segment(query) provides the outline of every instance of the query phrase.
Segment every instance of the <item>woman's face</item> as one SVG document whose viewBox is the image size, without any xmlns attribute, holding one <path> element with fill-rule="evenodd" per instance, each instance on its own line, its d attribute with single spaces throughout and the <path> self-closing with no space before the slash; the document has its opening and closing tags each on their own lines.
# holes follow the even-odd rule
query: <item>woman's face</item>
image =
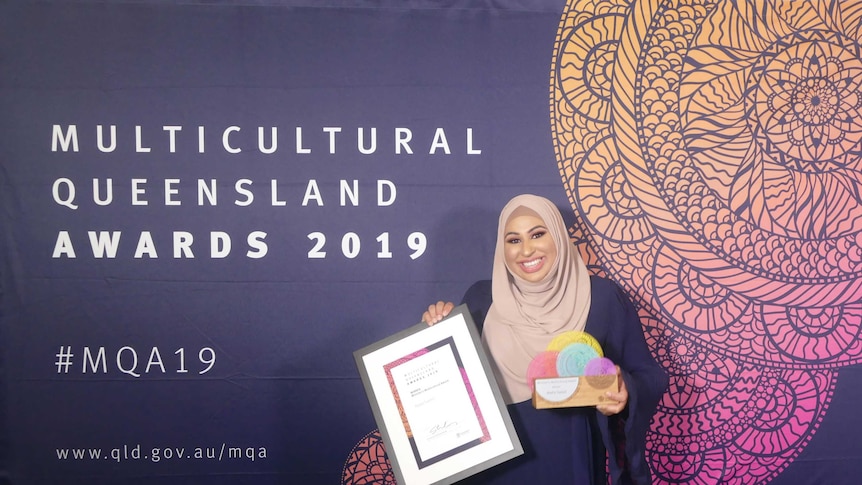
<svg viewBox="0 0 862 485">
<path fill-rule="evenodd" d="M 543 220 L 536 215 L 516 215 L 508 220 L 504 229 L 504 255 L 507 266 L 512 273 L 526 281 L 533 282 L 538 282 L 548 275 L 557 257 L 557 250 L 553 240 L 547 229 Z"/>
</svg>

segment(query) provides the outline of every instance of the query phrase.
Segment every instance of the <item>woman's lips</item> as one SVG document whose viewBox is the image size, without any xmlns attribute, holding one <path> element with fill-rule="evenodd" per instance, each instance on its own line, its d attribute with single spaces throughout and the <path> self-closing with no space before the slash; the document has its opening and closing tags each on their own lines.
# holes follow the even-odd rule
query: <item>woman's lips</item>
<svg viewBox="0 0 862 485">
<path fill-rule="evenodd" d="M 530 273 L 540 270 L 543 265 L 545 257 L 541 257 L 518 263 L 525 272 Z"/>
</svg>

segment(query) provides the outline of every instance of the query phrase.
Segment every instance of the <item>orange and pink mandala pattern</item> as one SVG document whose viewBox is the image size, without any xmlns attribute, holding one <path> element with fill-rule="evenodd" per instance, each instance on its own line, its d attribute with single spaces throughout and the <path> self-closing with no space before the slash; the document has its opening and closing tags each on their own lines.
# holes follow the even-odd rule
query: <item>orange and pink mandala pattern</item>
<svg viewBox="0 0 862 485">
<path fill-rule="evenodd" d="M 625 288 L 639 306 L 649 346 L 672 380 L 653 420 L 647 446 L 655 484 L 767 483 L 786 468 L 808 443 L 828 409 L 840 368 L 862 362 L 862 149 L 862 54 L 862 2 L 812 1 L 599 1 L 569 0 L 558 30 L 551 73 L 551 121 L 558 166 L 576 218 L 570 232 L 595 273 L 607 274 Z"/>
<path fill-rule="evenodd" d="M 862 91 L 862 3 L 812 0 L 636 1 L 569 0 L 561 19 L 554 48 L 550 92 L 551 125 L 559 169 L 575 215 L 571 235 L 594 272 L 610 276 L 625 288 L 639 306 L 648 345 L 672 379 L 648 434 L 647 451 L 655 484 L 760 484 L 769 482 L 791 464 L 815 433 L 829 406 L 840 368 L 862 362 Z M 379 434 L 375 430 L 358 443 L 345 464 L 343 483 L 395 483 Z"/>
<path fill-rule="evenodd" d="M 350 452 L 342 470 L 342 483 L 353 485 L 397 485 L 395 475 L 385 451 L 385 446 L 379 431 L 375 429 L 360 440 Z"/>
</svg>

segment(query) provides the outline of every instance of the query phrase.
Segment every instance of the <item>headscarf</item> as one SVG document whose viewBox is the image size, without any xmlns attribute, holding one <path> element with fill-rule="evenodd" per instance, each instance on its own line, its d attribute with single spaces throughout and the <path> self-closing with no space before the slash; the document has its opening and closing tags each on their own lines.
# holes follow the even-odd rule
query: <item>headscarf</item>
<svg viewBox="0 0 862 485">
<path fill-rule="evenodd" d="M 503 396 L 507 403 L 517 403 L 531 398 L 531 391 L 527 381 L 527 368 L 532 359 L 546 348 L 552 339 L 563 332 L 584 330 L 591 300 L 589 273 L 575 246 L 571 243 L 560 212 L 552 202 L 539 196 L 524 194 L 510 200 L 500 213 L 492 277 L 492 303 L 484 323 L 482 339 L 495 365 Z M 505 227 L 512 216 L 523 214 L 533 212 L 543 221 L 557 249 L 557 259 L 552 264 L 550 271 L 540 282 L 529 282 L 512 274 L 505 262 Z"/>
</svg>

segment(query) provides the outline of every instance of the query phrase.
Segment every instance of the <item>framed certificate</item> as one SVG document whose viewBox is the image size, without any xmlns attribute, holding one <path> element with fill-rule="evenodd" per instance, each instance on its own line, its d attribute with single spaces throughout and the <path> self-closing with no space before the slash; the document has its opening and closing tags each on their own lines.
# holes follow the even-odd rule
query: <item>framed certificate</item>
<svg viewBox="0 0 862 485">
<path fill-rule="evenodd" d="M 512 423 L 488 360 L 480 343 L 478 333 L 466 305 L 458 306 L 442 321 L 432 326 L 421 323 L 354 352 L 354 357 L 398 483 L 407 485 L 432 484 L 450 484 L 522 454 L 523 450 Z"/>
</svg>

